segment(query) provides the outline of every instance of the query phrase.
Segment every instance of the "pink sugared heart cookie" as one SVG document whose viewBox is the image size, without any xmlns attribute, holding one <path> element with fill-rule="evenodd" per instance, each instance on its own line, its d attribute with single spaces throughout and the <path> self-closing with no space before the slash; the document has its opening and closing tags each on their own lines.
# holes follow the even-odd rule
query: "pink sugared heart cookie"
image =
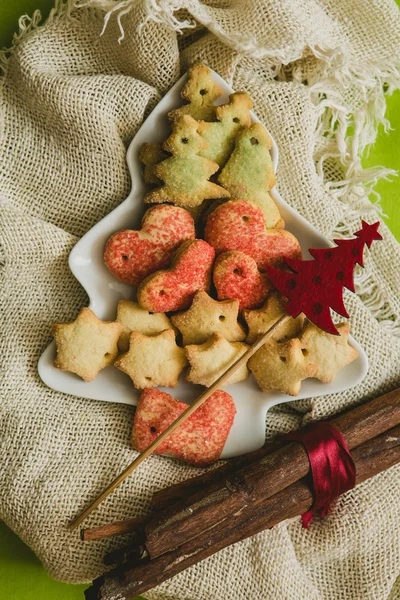
<svg viewBox="0 0 400 600">
<path fill-rule="evenodd" d="M 173 252 L 183 241 L 195 238 L 194 222 L 189 212 L 182 208 L 169 205 L 160 205 L 147 210 L 142 220 L 141 230 L 122 230 L 112 235 L 107 242 L 104 253 L 104 262 L 112 274 L 117 278 L 127 284 L 137 286 L 145 277 L 159 269 L 169 265 Z"/>
<path fill-rule="evenodd" d="M 208 216 L 204 238 L 214 247 L 217 254 L 230 250 L 238 250 L 243 252 L 254 259 L 259 267 L 263 268 L 267 264 L 276 266 L 282 263 L 282 257 L 301 258 L 301 250 L 298 240 L 289 232 L 282 229 L 266 229 L 264 216 L 262 211 L 254 202 L 243 199 L 238 199 L 224 203 Z"/>
<path fill-rule="evenodd" d="M 219 300 L 233 299 L 235 298 L 239 300 L 241 310 L 259 307 L 265 300 L 272 286 L 266 275 L 260 272 L 254 259 L 239 251 L 228 251 L 220 254 L 216 259 L 213 272 L 213 279 Z"/>
<path fill-rule="evenodd" d="M 181 425 L 156 449 L 154 453 L 161 454 L 168 454 L 194 465 L 201 466 L 209 464 L 217 460 L 220 456 L 233 423 L 236 410 L 232 397 L 227 393 L 221 390 L 217 390 Z M 189 406 L 176 400 L 169 394 L 154 388 L 146 390 L 141 394 L 135 414 L 132 435 L 132 444 L 135 449 L 141 452 L 146 448 Z"/>
<path fill-rule="evenodd" d="M 195 293 L 199 290 L 209 290 L 212 265 L 215 257 L 215 251 L 208 243 L 200 239 L 185 241 L 176 252 L 173 258 L 171 267 L 167 270 L 158 271 L 145 279 L 138 288 L 137 298 L 141 307 L 151 312 L 167 312 L 185 309 L 189 306 Z"/>
</svg>

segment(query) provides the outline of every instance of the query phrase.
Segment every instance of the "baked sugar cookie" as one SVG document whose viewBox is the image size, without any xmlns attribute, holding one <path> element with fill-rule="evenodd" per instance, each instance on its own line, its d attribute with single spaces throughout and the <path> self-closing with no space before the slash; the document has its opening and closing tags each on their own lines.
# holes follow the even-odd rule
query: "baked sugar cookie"
<svg viewBox="0 0 400 600">
<path fill-rule="evenodd" d="M 260 388 L 264 392 L 277 391 L 293 396 L 297 396 L 301 387 L 301 381 L 309 377 L 314 377 L 318 368 L 316 364 L 306 363 L 305 359 L 302 352 L 301 343 L 297 337 L 286 342 L 280 343 L 271 339 L 258 350 L 248 361 L 248 367 L 253 374 Z"/>
<path fill-rule="evenodd" d="M 169 265 L 173 253 L 183 241 L 195 238 L 195 231 L 194 222 L 190 214 L 184 209 L 168 205 L 154 207 L 146 211 L 139 230 L 124 230 L 117 232 L 110 237 L 106 244 L 104 254 L 104 261 L 107 267 L 116 278 L 129 285 L 137 286 L 145 277 L 154 272 Z"/>
<path fill-rule="evenodd" d="M 219 333 L 214 333 L 208 341 L 200 345 L 189 345 L 185 347 L 186 354 L 190 367 L 186 374 L 185 379 L 191 383 L 203 385 L 209 387 L 238 359 L 246 352 L 249 346 L 242 342 L 229 342 Z M 224 385 L 229 385 L 243 380 L 247 378 L 249 374 L 246 363 L 236 370 Z"/>
<path fill-rule="evenodd" d="M 267 276 L 259 271 L 257 264 L 251 257 L 239 251 L 228 251 L 220 254 L 216 259 L 213 272 L 213 279 L 219 300 L 222 300 L 235 298 L 239 300 L 240 306 L 240 310 L 259 307 L 262 304 L 271 288 L 271 284 Z"/>
<path fill-rule="evenodd" d="M 253 310 L 244 310 L 243 315 L 249 330 L 246 342 L 252 345 L 259 335 L 264 333 L 281 317 L 287 314 L 284 308 L 285 303 L 278 291 L 271 291 L 264 304 L 261 308 Z M 301 313 L 298 317 L 290 319 L 278 327 L 271 338 L 279 341 L 296 337 L 301 333 L 305 316 Z"/>
<path fill-rule="evenodd" d="M 190 116 L 185 114 L 173 123 L 173 132 L 163 145 L 164 149 L 173 155 L 154 167 L 154 174 L 165 183 L 164 185 L 149 192 L 143 200 L 147 203 L 156 203 L 169 202 L 182 207 L 193 207 L 201 205 L 205 199 L 222 198 L 229 198 L 229 192 L 220 186 L 208 180 L 218 169 L 218 163 L 200 155 L 201 151 L 208 145 L 198 132 L 199 123 Z"/>
<path fill-rule="evenodd" d="M 219 459 L 235 417 L 236 409 L 232 397 L 224 391 L 217 390 L 153 452 L 157 454 L 168 454 L 193 465 L 200 466 L 205 466 Z M 155 388 L 145 390 L 140 397 L 135 414 L 132 436 L 132 446 L 140 452 L 144 451 L 161 433 L 187 409 L 188 405 L 176 400 L 169 394 Z"/>
<path fill-rule="evenodd" d="M 184 346 L 191 344 L 201 344 L 208 340 L 214 333 L 219 332 L 222 336 L 229 341 L 242 341 L 246 335 L 243 328 L 237 321 L 238 316 L 239 304 L 238 300 L 231 300 L 217 301 L 210 297 L 204 290 L 200 290 L 195 294 L 192 304 L 188 310 L 172 316 L 171 320 L 173 324 L 182 334 L 182 342 Z"/>
<path fill-rule="evenodd" d="M 197 290 L 209 290 L 211 271 L 215 254 L 214 249 L 202 239 L 188 240 L 182 244 L 175 254 L 170 269 L 159 271 L 148 277 L 142 282 L 138 289 L 137 299 L 141 307 L 151 312 L 165 312 L 181 310 L 189 307 Z"/>
<path fill-rule="evenodd" d="M 123 328 L 121 323 L 101 321 L 89 308 L 84 307 L 74 322 L 54 324 L 52 330 L 57 349 L 57 354 L 53 366 L 64 371 L 69 371 L 76 374 L 86 381 L 92 381 L 100 370 L 112 364 L 118 353 L 117 342 Z"/>
<path fill-rule="evenodd" d="M 153 313 L 141 308 L 138 303 L 126 300 L 121 300 L 118 304 L 116 321 L 122 325 L 123 329 L 118 342 L 118 346 L 121 352 L 126 352 L 129 348 L 129 337 L 131 332 L 135 331 L 144 335 L 149 336 L 157 334 L 168 329 L 174 329 L 170 319 L 163 313 Z"/>
<path fill-rule="evenodd" d="M 216 163 L 221 167 L 224 166 L 233 150 L 236 136 L 241 129 L 251 126 L 251 117 L 249 113 L 252 107 L 252 101 L 246 92 L 237 92 L 229 96 L 229 103 L 215 107 L 216 122 L 211 123 L 203 121 L 199 122 L 198 132 L 206 142 L 205 147 L 200 151 L 200 155 Z"/>
<path fill-rule="evenodd" d="M 214 102 L 223 93 L 218 85 L 213 81 L 210 69 L 202 63 L 195 63 L 188 69 L 188 79 L 181 92 L 181 97 L 189 102 L 188 103 L 168 113 L 168 117 L 172 122 L 184 115 L 188 114 L 197 120 L 211 121 L 215 120 L 215 109 Z"/>
<path fill-rule="evenodd" d="M 350 327 L 348 323 L 343 323 L 335 326 L 340 335 L 338 336 L 327 333 L 307 320 L 304 330 L 300 336 L 300 342 L 306 363 L 312 363 L 317 365 L 318 369 L 314 376 L 324 383 L 330 383 L 334 381 L 337 372 L 342 368 L 353 361 L 358 357 L 358 351 L 348 344 L 348 338 Z"/>
<path fill-rule="evenodd" d="M 131 332 L 130 337 L 129 351 L 119 357 L 114 365 L 129 376 L 132 380 L 135 388 L 140 389 L 150 388 L 156 386 L 177 387 L 179 375 L 187 363 L 184 349 L 176 345 L 174 330 L 169 329 L 153 336 L 148 336 L 135 332 Z"/>
<path fill-rule="evenodd" d="M 244 198 L 253 201 L 263 210 L 266 228 L 272 228 L 283 225 L 283 221 L 276 205 L 268 192 L 275 185 L 276 181 L 270 151 L 273 142 L 264 127 L 259 123 L 254 123 L 249 127 L 239 132 L 235 140 L 235 147 L 227 163 L 218 177 L 219 183 L 229 191 L 232 198 Z"/>
<path fill-rule="evenodd" d="M 205 240 L 214 247 L 217 254 L 230 250 L 238 250 L 253 258 L 261 269 L 267 265 L 278 266 L 283 265 L 283 257 L 296 258 L 301 258 L 301 249 L 298 241 L 290 232 L 280 229 L 266 229 L 263 211 L 253 202 L 243 199 L 236 199 L 227 202 L 219 206 L 209 215 L 205 229 Z"/>
</svg>

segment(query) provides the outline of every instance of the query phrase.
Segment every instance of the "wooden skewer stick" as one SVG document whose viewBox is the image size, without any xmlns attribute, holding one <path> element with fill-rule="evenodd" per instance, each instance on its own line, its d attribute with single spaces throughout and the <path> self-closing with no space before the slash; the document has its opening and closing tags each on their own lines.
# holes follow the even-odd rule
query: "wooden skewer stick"
<svg viewBox="0 0 400 600">
<path fill-rule="evenodd" d="M 112 492 L 174 431 L 178 427 L 202 405 L 216 390 L 221 387 L 232 374 L 241 366 L 248 361 L 251 356 L 267 341 L 280 326 L 292 317 L 286 313 L 276 321 L 265 333 L 261 335 L 251 347 L 235 362 L 207 389 L 157 438 L 107 487 L 84 511 L 69 524 L 69 528 L 73 529 L 80 525 L 85 518 Z"/>
</svg>

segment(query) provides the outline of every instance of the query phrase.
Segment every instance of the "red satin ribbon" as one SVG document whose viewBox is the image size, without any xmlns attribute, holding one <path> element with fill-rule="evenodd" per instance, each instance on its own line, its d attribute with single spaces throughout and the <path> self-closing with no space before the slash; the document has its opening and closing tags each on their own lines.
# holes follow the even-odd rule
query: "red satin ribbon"
<svg viewBox="0 0 400 600">
<path fill-rule="evenodd" d="M 310 510 L 302 515 L 303 527 L 307 528 L 318 510 L 322 517 L 326 516 L 334 499 L 355 486 L 355 466 L 346 442 L 338 429 L 329 423 L 320 421 L 311 423 L 300 430 L 290 432 L 282 437 L 289 441 L 296 441 L 302 444 L 305 448 L 309 458 L 313 483 L 314 502 Z"/>
</svg>

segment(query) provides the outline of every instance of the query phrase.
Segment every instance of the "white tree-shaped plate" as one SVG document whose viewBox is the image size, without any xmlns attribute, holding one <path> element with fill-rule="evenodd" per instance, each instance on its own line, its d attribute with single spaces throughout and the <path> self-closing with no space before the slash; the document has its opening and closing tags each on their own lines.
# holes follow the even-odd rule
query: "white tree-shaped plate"
<svg viewBox="0 0 400 600">
<path fill-rule="evenodd" d="M 170 130 L 166 114 L 183 103 L 179 94 L 188 76 L 184 75 L 163 98 L 143 124 L 132 141 L 127 152 L 127 161 L 132 181 L 132 188 L 128 197 L 115 209 L 83 236 L 70 253 L 69 264 L 73 274 L 85 289 L 90 299 L 90 307 L 99 318 L 109 320 L 115 319 L 117 303 L 121 298 L 134 299 L 133 288 L 116 280 L 104 265 L 103 252 L 106 241 L 115 231 L 126 228 L 136 229 L 140 227 L 141 218 L 148 207 L 142 200 L 148 188 L 143 181 L 142 168 L 139 159 L 140 146 L 145 142 L 161 143 L 165 140 Z M 326 385 L 313 378 L 303 381 L 299 395 L 295 398 L 281 393 L 262 393 L 252 376 L 242 382 L 226 387 L 236 403 L 237 413 L 223 452 L 223 458 L 239 455 L 261 447 L 265 440 L 265 417 L 268 410 L 273 406 L 294 400 L 321 396 L 346 390 L 360 383 L 366 374 L 368 367 L 366 353 L 353 338 L 349 338 L 350 343 L 360 353 L 356 360 L 339 371 L 333 383 Z M 38 364 L 39 375 L 45 384 L 56 390 L 84 398 L 136 405 L 140 394 L 134 387 L 129 377 L 113 366 L 103 369 L 92 382 L 85 382 L 77 376 L 54 368 L 55 346 L 53 341 L 43 353 Z M 311 258 L 307 248 L 321 248 L 333 245 L 282 199 L 275 187 L 270 194 L 278 206 L 288 230 L 296 236 L 302 246 L 303 258 Z M 203 388 L 186 383 L 182 378 L 177 388 L 164 390 L 186 403 L 192 401 L 199 395 Z M 216 104 L 226 103 L 233 90 L 217 73 L 212 72 L 212 77 L 224 92 Z M 278 168 L 278 149 L 274 139 L 271 151 L 274 168 Z M 252 122 L 259 122 L 256 116 L 252 113 Z"/>
</svg>

